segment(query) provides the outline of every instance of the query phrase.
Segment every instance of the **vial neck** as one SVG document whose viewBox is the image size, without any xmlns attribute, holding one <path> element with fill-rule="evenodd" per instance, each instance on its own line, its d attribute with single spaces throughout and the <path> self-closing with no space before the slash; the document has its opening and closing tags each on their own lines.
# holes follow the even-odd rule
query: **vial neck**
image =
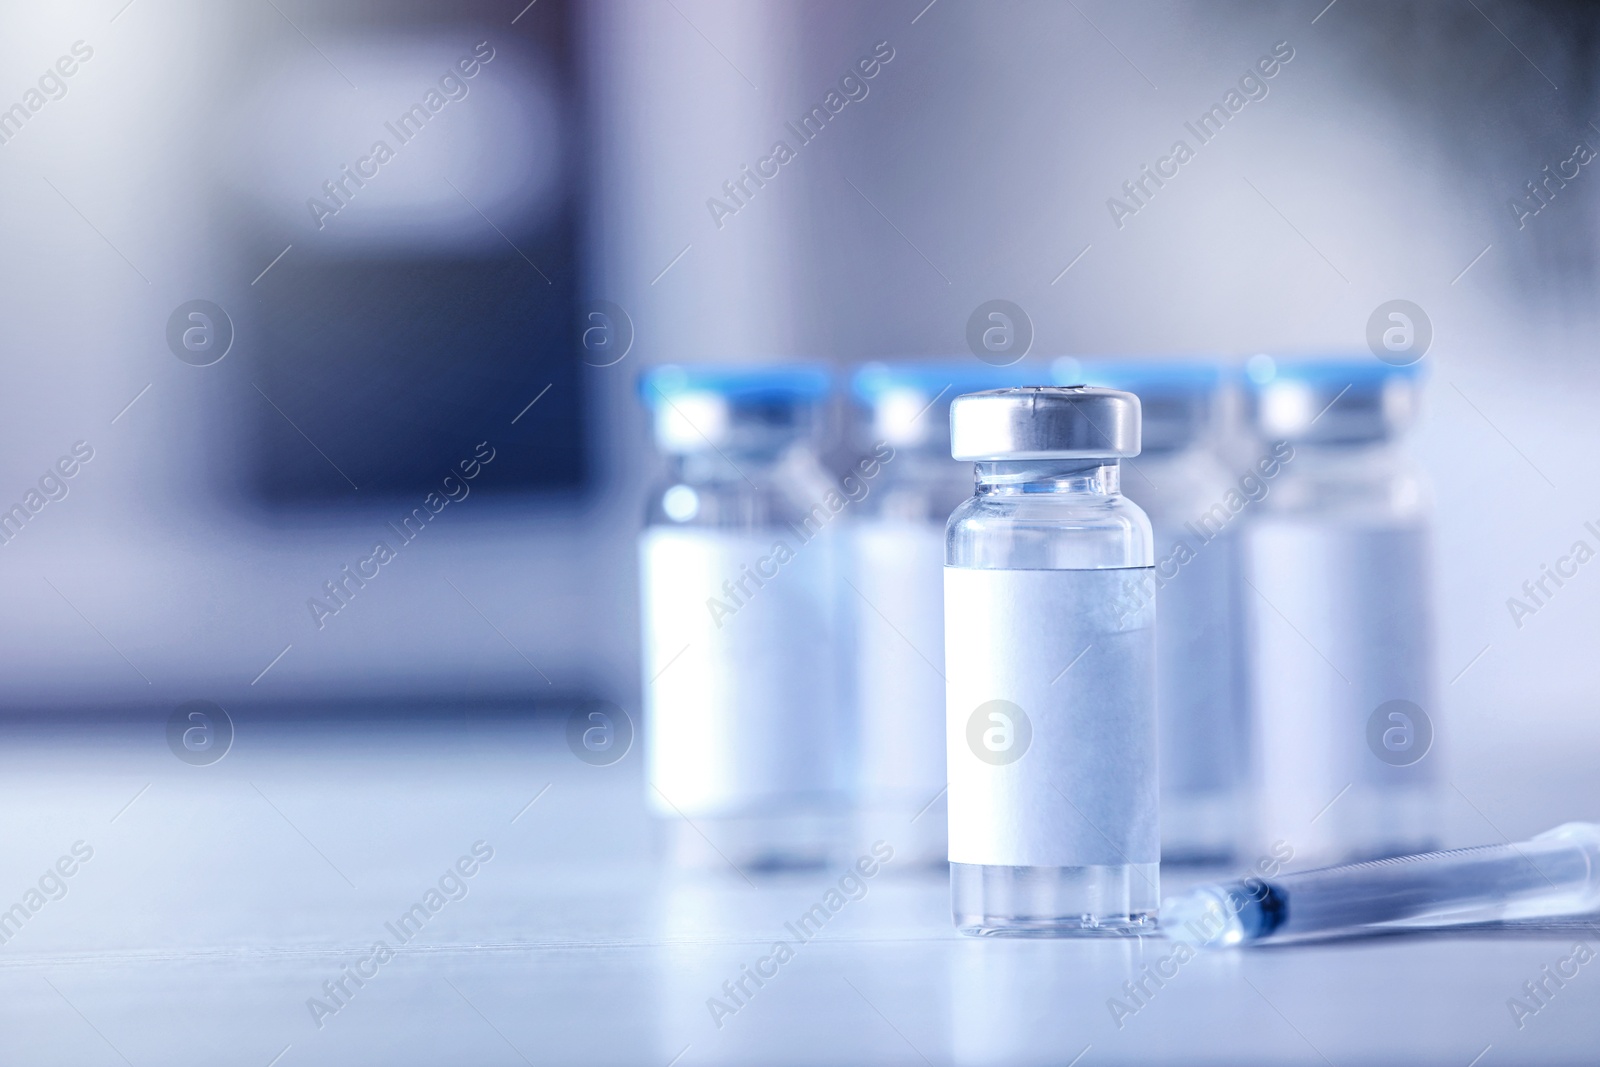
<svg viewBox="0 0 1600 1067">
<path fill-rule="evenodd" d="M 979 496 L 1030 493 L 1074 493 L 1096 495 L 1116 495 L 1120 493 L 1120 461 L 1115 459 L 1091 459 L 1087 460 L 1040 460 L 983 462 L 976 464 L 976 491 Z"/>
</svg>

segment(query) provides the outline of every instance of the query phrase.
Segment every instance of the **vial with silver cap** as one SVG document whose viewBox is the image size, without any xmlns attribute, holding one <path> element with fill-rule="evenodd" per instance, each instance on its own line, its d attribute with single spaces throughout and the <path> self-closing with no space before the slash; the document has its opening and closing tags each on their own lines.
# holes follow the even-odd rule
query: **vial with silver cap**
<svg viewBox="0 0 1600 1067">
<path fill-rule="evenodd" d="M 819 459 L 816 441 L 830 386 L 830 373 L 818 367 L 668 367 L 656 368 L 641 379 L 641 397 L 652 412 L 657 447 L 671 459 L 667 481 L 653 494 L 640 544 L 647 793 L 671 859 L 684 866 L 747 870 L 817 865 L 831 860 L 848 831 L 848 725 L 840 659 L 839 574 L 843 499 Z"/>
<path fill-rule="evenodd" d="M 1252 855 L 1283 841 L 1293 848 L 1297 864 L 1334 863 L 1424 851 L 1434 845 L 1439 757 L 1433 750 L 1434 689 L 1429 564 L 1429 513 L 1422 484 L 1400 442 L 1415 416 L 1421 388 L 1418 366 L 1393 366 L 1364 355 L 1351 358 L 1283 359 L 1255 356 L 1247 366 L 1246 410 L 1258 438 L 1291 448 L 1269 495 L 1254 507 L 1246 532 L 1245 570 L 1252 637 L 1251 674 L 1256 827 Z"/>
<path fill-rule="evenodd" d="M 1151 528 L 1143 511 L 1120 493 L 1120 461 L 1140 451 L 1140 404 L 1132 393 L 1082 386 L 1008 388 L 962 396 L 951 405 L 951 455 L 975 464 L 976 492 L 951 515 L 946 538 L 945 605 L 950 854 L 954 922 L 963 933 L 1018 936 L 1087 936 L 1152 931 L 1159 894 L 1158 758 L 1154 686 L 1154 604 L 1124 604 L 1124 581 L 1153 566 Z"/>
</svg>

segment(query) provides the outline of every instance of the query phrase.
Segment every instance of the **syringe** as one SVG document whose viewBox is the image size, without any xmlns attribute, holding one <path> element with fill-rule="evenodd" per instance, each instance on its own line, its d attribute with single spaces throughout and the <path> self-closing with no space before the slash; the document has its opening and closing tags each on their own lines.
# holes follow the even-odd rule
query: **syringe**
<svg viewBox="0 0 1600 1067">
<path fill-rule="evenodd" d="M 1165 902 L 1160 911 L 1160 926 L 1166 936 L 1198 947 L 1217 948 L 1269 940 L 1330 936 L 1381 929 L 1445 926 L 1490 921 L 1576 915 L 1600 909 L 1600 824 L 1573 821 L 1521 843 L 1432 852 L 1285 874 L 1274 878 L 1202 885 Z"/>
</svg>

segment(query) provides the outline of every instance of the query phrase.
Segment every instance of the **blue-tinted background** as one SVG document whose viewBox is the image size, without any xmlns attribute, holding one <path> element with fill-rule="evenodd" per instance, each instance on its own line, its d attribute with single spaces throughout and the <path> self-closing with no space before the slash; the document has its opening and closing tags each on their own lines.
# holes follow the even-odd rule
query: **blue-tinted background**
<svg viewBox="0 0 1600 1067">
<path fill-rule="evenodd" d="M 264 722 L 328 719 L 389 744 L 420 710 L 469 723 L 477 707 L 514 719 L 588 696 L 639 706 L 635 540 L 655 459 L 634 389 L 640 370 L 664 362 L 816 359 L 836 363 L 965 353 L 968 316 L 984 300 L 1013 300 L 1031 319 L 1039 379 L 1059 355 L 1364 351 L 1371 312 L 1396 297 L 1420 304 L 1433 325 L 1425 406 L 1412 444 L 1433 486 L 1439 751 L 1450 761 L 1450 843 L 1519 838 L 1574 817 L 1600 741 L 1600 571 L 1583 570 L 1533 616 L 1516 620 L 1506 603 L 1600 519 L 1596 183 L 1575 146 L 1600 147 L 1596 10 L 1580 3 L 1137 3 L 947 0 L 863 4 L 724 0 L 353 3 L 96 0 L 0 10 L 0 425 L 0 510 L 19 502 L 81 441 L 94 457 L 0 549 L 0 708 L 17 721 L 86 723 L 44 755 L 18 756 L 10 806 L 19 826 L 104 799 L 102 819 L 151 779 L 139 762 L 174 705 L 205 698 Z M 1399 984 L 1445 1001 L 1454 972 L 1472 995 L 1390 1050 L 1466 1063 L 1493 1035 L 1449 1045 L 1442 1033 L 1500 1005 L 1561 948 L 1552 941 L 1494 965 L 1441 948 Z M 1070 1060 L 1082 1043 L 1009 1046 L 959 1006 L 991 1007 L 970 986 L 1014 988 L 1019 1033 L 1055 1005 L 1033 980 L 1057 962 L 948 964 L 956 1020 L 930 1056 Z M 307 203 L 482 41 L 495 57 L 320 228 Z M 1293 56 L 1132 215 L 1108 207 L 1273 49 Z M 433 494 L 451 501 L 331 618 L 309 606 Z M 1387 958 L 1369 972 L 1353 964 L 1343 1002 L 1313 982 L 1297 987 L 1303 1011 L 1351 1005 L 1311 1037 L 1326 1044 L 1395 1006 L 1358 993 L 1393 975 Z M 194 299 L 222 306 L 235 334 L 221 362 L 193 367 L 168 346 L 169 319 Z M 595 827 L 573 816 L 543 853 L 613 888 L 625 879 L 584 847 Z M 879 70 L 811 141 L 791 131 L 864 56 Z M 690 1016 L 736 961 L 685 994 L 622 991 L 601 967 L 586 992 L 661 1000 L 660 1018 Z M 342 810 L 405 838 L 383 804 L 363 809 L 335 788 L 290 813 L 303 826 Z M 1221 994 L 1186 1003 L 1187 1033 L 1280 1023 L 1276 1014 L 1232 1016 Z M 682 1041 L 620 1045 L 558 1041 L 600 1060 L 668 1062 Z M 63 926 L 57 955 L 92 952 L 121 921 L 111 893 L 82 936 Z M 629 812 L 618 855 L 643 851 L 634 772 L 596 792 Z M 725 190 L 784 140 L 799 147 L 775 175 L 733 200 Z M 812 1030 L 818 1014 L 796 1008 L 774 1041 L 732 1048 L 766 1052 Z M 892 1037 L 828 1052 L 834 1059 L 910 1056 Z M 19 860 L 17 887 L 54 856 L 61 830 Z M 548 937 L 572 936 L 587 899 L 576 889 Z M 171 864 L 129 856 L 155 900 Z M 285 1027 L 302 1027 L 299 979 L 284 982 Z M 402 788 L 402 756 L 357 776 Z M 196 818 L 206 834 L 256 834 L 249 824 Z M 425 780 L 447 797 L 470 776 L 459 769 Z M 878 977 L 887 989 L 920 966 L 903 957 Z M 270 900 L 318 894 L 294 874 Z M 471 839 L 441 828 L 440 864 Z M 505 789 L 508 814 L 525 802 L 519 768 Z M 154 933 L 116 943 L 135 954 L 164 944 Z M 1290 1036 L 1259 1059 L 1308 1055 Z M 562 755 L 553 731 L 517 742 Z M 495 457 L 462 481 L 482 442 Z M 1083 1013 L 1104 1020 L 1093 982 Z M 261 1057 L 280 1044 L 264 1022 Z"/>
</svg>

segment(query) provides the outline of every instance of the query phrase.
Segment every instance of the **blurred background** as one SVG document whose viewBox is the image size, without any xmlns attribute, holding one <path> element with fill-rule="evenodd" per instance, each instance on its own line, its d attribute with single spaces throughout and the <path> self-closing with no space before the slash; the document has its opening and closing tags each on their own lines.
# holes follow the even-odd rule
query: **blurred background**
<svg viewBox="0 0 1600 1067">
<path fill-rule="evenodd" d="M 2 699 L 12 710 L 297 700 L 403 707 L 466 700 L 535 708 L 591 697 L 639 707 L 635 539 L 658 464 L 634 390 L 641 369 L 664 362 L 860 361 L 965 354 L 968 316 L 992 298 L 1022 307 L 1035 334 L 1023 371 L 1063 356 L 1362 350 L 1373 309 L 1394 298 L 1416 302 L 1432 323 L 1426 395 L 1412 445 L 1434 490 L 1440 745 L 1455 758 L 1537 763 L 1546 749 L 1595 744 L 1597 590 L 1576 579 L 1533 618 L 1515 619 L 1507 602 L 1598 518 L 1592 451 L 1597 206 L 1576 146 L 1595 146 L 1594 12 L 1584 4 L 1161 5 L 716 3 L 539 3 L 509 14 L 493 3 L 134 3 L 8 9 L 0 49 L 12 77 L 0 130 L 5 406 L 0 433 L 0 502 L 11 508 L 76 446 L 93 452 L 62 492 L 5 528 Z M 1273 49 L 1293 58 L 1135 212 L 1125 189 Z M 789 130 L 873 49 L 892 57 L 821 133 L 804 143 Z M 348 579 L 381 539 L 402 547 L 363 587 Z M 746 177 L 782 138 L 797 150 L 764 185 Z M 413 542 L 402 521 L 441 508 Z M 201 300 L 224 320 L 189 318 Z"/>
<path fill-rule="evenodd" d="M 1390 300 L 1412 301 L 1431 325 L 1417 425 L 1408 440 L 1432 497 L 1433 721 L 1449 844 L 1522 837 L 1575 817 L 1600 737 L 1600 568 L 1583 568 L 1528 615 L 1509 604 L 1599 523 L 1599 301 L 1600 8 L 1579 2 L 1248 2 L 673 0 L 97 0 L 0 7 L 0 648 L 0 710 L 14 722 L 99 721 L 45 758 L 13 752 L 6 787 L 17 825 L 58 805 L 57 774 L 84 773 L 72 803 L 114 809 L 151 780 L 142 761 L 184 773 L 149 725 L 190 699 L 220 703 L 239 720 L 280 716 L 378 723 L 361 746 L 309 730 L 272 733 L 221 767 L 243 776 L 281 750 L 317 756 L 283 778 L 303 794 L 282 821 L 341 810 L 340 842 L 371 872 L 433 875 L 395 809 L 338 799 L 401 789 L 398 720 L 470 712 L 502 724 L 440 748 L 512 811 L 571 767 L 553 715 L 595 700 L 638 714 L 642 690 L 637 539 L 662 468 L 637 388 L 641 372 L 668 363 L 886 363 L 942 357 L 970 361 L 968 321 L 986 301 L 1016 304 L 1034 339 L 1014 371 L 1048 381 L 1059 361 L 1202 353 L 1242 367 L 1252 356 L 1340 352 L 1367 359 L 1369 319 Z M 646 853 L 641 776 L 630 761 L 624 779 L 584 778 L 569 818 L 529 853 L 584 873 L 552 915 L 562 937 L 641 910 L 583 896 L 630 891 L 613 867 Z M 990 1008 L 1025 1027 L 1062 1001 L 1035 954 L 930 958 L 942 995 L 956 1004 L 952 1058 L 1003 1056 Z M 142 889 L 104 893 L 82 928 L 62 925 L 41 945 L 63 953 L 114 942 L 135 953 L 176 929 L 200 947 L 231 938 L 239 916 L 197 925 L 167 893 L 171 870 L 210 870 L 176 844 L 132 861 Z M 662 1025 L 645 1039 L 663 1064 L 706 1022 L 673 957 L 658 962 Z M 1482 983 L 1459 1009 L 1498 1004 L 1549 953 L 1538 945 L 1491 974 L 1444 947 L 1425 966 Z M 490 802 L 443 773 L 414 798 L 443 863 L 471 837 L 442 812 Z M 672 897 L 627 937 L 696 939 L 725 916 L 723 901 Z M 162 799 L 147 800 L 173 824 L 239 836 L 222 793 Z M 948 935 L 939 889 L 903 925 L 892 891 L 874 898 L 894 936 Z M 261 939 L 302 934 L 288 882 L 256 899 Z M 1192 130 L 1269 55 L 1280 65 L 1213 135 Z M 816 133 L 804 124 L 865 56 L 879 66 Z M 309 935 L 333 944 L 394 901 L 366 897 Z M 1183 1033 L 1229 1019 L 1196 982 Z M 19 878 L 59 852 L 54 821 L 29 841 Z M 261 877 L 301 878 L 289 851 L 249 853 Z M 298 1028 L 310 982 L 297 976 L 271 995 Z M 1146 176 L 1181 138 L 1196 148 L 1159 186 Z M 837 464 L 851 457 L 841 403 L 824 441 Z M 696 964 L 707 992 L 737 967 L 721 959 Z M 610 997 L 618 971 L 599 968 L 576 987 Z M 776 913 L 754 908 L 740 937 L 766 938 Z M 1105 1026 L 1097 970 L 1080 1013 Z M 1392 974 L 1381 968 L 1348 982 L 1379 997 Z M 927 968 L 896 956 L 885 985 Z M 72 762 L 92 737 L 110 764 Z M 130 899 L 154 916 L 147 927 L 122 921 Z M 1325 1001 L 1313 982 L 1293 1006 L 1310 1013 Z M 815 1018 L 796 1008 L 785 1024 L 809 1034 Z M 1139 961 L 1104 956 L 1117 981 Z M 282 1042 L 264 1021 L 262 1063 Z M 1385 1039 L 1415 1051 L 1399 1021 Z M 501 919 L 523 899 L 505 888 Z"/>
<path fill-rule="evenodd" d="M 1436 488 L 1440 669 L 1445 683 L 1487 646 L 1464 684 L 1442 689 L 1456 735 L 1513 752 L 1555 734 L 1594 741 L 1596 596 L 1582 580 L 1518 630 L 1504 602 L 1595 519 L 1593 308 L 1597 206 L 1582 169 L 1534 216 L 1510 208 L 1586 140 L 1593 146 L 1595 13 L 1584 4 L 1339 3 L 1320 15 L 1298 4 L 1161 5 L 717 3 L 536 3 L 520 14 L 489 3 L 135 3 L 8 8 L 0 41 L 12 109 L 0 153 L 5 359 L 0 474 L 8 507 L 80 440 L 95 458 L 4 547 L 3 698 L 13 708 L 315 695 L 349 699 L 638 700 L 633 541 L 653 460 L 632 391 L 640 368 L 663 361 L 859 360 L 963 353 L 966 318 L 983 300 L 1007 298 L 1026 310 L 1036 335 L 1026 366 L 1060 355 L 1361 349 L 1372 309 L 1395 297 L 1415 301 L 1433 322 L 1429 393 L 1415 445 Z M 485 440 L 496 457 L 401 556 L 321 627 L 307 602 L 360 558 Z M 1107 207 L 1259 58 L 1286 40 L 1294 59 L 1133 217 Z M 733 214 L 707 207 L 779 140 L 878 41 L 894 53 L 869 87 Z M 220 305 L 233 327 L 226 356 L 203 368 L 174 358 L 168 320 L 193 299 Z M 433 90 L 444 105 L 404 144 L 386 129 Z M 91 56 L 26 100 L 78 41 Z M 439 88 L 476 48 L 494 57 Z M 358 188 L 341 168 L 376 171 Z"/>
</svg>

